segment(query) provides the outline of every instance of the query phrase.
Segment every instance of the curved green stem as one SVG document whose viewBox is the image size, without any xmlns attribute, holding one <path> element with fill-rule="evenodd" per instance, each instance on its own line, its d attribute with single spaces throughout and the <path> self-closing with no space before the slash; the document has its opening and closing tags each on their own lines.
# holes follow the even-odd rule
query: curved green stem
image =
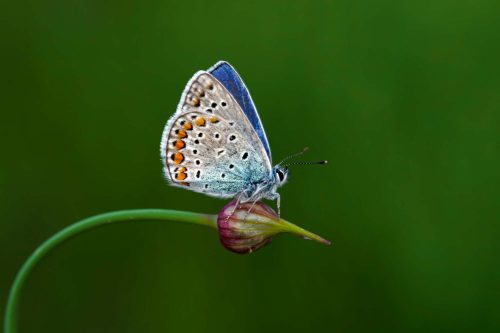
<svg viewBox="0 0 500 333">
<path fill-rule="evenodd" d="M 326 245 L 331 245 L 331 242 L 329 240 L 322 238 L 322 237 L 302 228 L 285 220 L 281 219 L 279 221 L 284 231 L 303 237 L 303 238 L 313 240 Z"/>
<path fill-rule="evenodd" d="M 210 215 L 188 212 L 171 210 L 155 209 L 140 209 L 138 210 L 126 210 L 107 213 L 87 218 L 69 226 L 54 235 L 39 246 L 24 263 L 17 275 L 10 290 L 6 306 L 4 328 L 4 333 L 13 333 L 17 332 L 17 312 L 20 293 L 23 285 L 33 268 L 49 251 L 70 238 L 86 231 L 105 225 L 118 222 L 153 220 L 171 221 L 175 221 L 195 224 L 217 228 L 217 217 L 214 215 Z"/>
</svg>

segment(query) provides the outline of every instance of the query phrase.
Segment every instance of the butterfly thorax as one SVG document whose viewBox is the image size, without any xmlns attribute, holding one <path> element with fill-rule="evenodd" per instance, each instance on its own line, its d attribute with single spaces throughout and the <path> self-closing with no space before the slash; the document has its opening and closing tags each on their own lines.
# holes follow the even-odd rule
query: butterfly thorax
<svg viewBox="0 0 500 333">
<path fill-rule="evenodd" d="M 242 193 L 241 202 L 256 201 L 264 198 L 272 200 L 276 199 L 280 195 L 277 193 L 277 189 L 286 183 L 288 174 L 288 169 L 277 164 L 272 170 L 268 177 L 262 179 L 258 181 L 251 183 L 248 188 Z"/>
</svg>

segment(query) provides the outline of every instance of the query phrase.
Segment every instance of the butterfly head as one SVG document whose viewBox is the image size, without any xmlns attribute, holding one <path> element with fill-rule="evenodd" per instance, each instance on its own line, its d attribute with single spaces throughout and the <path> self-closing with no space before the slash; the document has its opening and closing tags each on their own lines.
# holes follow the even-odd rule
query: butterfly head
<svg viewBox="0 0 500 333">
<path fill-rule="evenodd" d="M 289 170 L 287 166 L 283 166 L 279 164 L 273 168 L 273 175 L 275 180 L 275 184 L 279 185 L 278 186 L 278 187 L 283 185 L 286 183 L 288 176 L 288 174 Z"/>
</svg>

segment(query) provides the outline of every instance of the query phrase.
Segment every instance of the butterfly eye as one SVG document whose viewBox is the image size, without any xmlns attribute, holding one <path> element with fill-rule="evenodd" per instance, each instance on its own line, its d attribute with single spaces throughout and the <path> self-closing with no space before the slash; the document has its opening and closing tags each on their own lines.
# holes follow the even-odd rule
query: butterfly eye
<svg viewBox="0 0 500 333">
<path fill-rule="evenodd" d="M 277 170 L 277 172 L 280 182 L 283 182 L 285 176 L 283 172 L 281 170 Z"/>
</svg>

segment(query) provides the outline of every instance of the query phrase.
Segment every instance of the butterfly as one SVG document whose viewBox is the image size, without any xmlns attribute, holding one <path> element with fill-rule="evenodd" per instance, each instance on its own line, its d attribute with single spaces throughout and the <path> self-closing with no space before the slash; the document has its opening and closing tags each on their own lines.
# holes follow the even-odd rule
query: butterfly
<svg viewBox="0 0 500 333">
<path fill-rule="evenodd" d="M 271 151 L 264 129 L 249 92 L 239 75 L 229 63 L 220 61 L 206 71 L 198 71 L 188 82 L 183 92 L 175 113 L 168 121 L 163 132 L 161 144 L 161 154 L 165 176 L 171 184 L 218 198 L 237 198 L 237 203 L 256 202 L 264 198 L 277 201 L 278 212 L 280 208 L 280 196 L 277 189 L 287 181 L 288 167 L 280 164 L 272 166 Z"/>
</svg>

